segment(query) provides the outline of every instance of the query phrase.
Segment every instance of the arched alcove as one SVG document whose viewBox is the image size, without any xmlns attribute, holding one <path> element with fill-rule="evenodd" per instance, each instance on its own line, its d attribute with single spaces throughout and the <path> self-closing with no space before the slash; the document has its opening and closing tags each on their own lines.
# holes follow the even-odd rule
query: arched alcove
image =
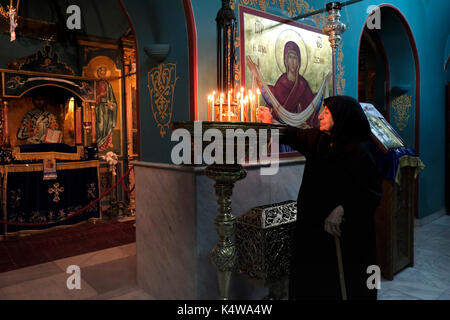
<svg viewBox="0 0 450 320">
<path fill-rule="evenodd" d="M 374 28 L 370 29 L 365 22 L 360 39 L 358 65 L 358 95 L 359 101 L 373 103 L 409 145 L 419 151 L 420 70 L 417 49 L 412 33 L 407 21 L 398 9 L 390 5 L 381 5 L 377 7 L 381 21 L 379 29 Z"/>
</svg>

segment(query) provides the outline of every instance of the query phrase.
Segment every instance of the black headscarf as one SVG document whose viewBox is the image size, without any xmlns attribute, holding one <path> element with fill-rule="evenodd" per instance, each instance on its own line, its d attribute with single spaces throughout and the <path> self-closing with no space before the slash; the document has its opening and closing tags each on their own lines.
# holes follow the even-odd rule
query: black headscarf
<svg viewBox="0 0 450 320">
<path fill-rule="evenodd" d="M 340 147 L 342 147 L 350 143 L 359 142 L 370 139 L 370 126 L 366 116 L 359 103 L 354 98 L 347 96 L 332 96 L 324 100 L 325 105 L 327 106 L 331 113 L 334 121 L 334 125 L 330 134 L 330 139 L 332 143 Z"/>
</svg>

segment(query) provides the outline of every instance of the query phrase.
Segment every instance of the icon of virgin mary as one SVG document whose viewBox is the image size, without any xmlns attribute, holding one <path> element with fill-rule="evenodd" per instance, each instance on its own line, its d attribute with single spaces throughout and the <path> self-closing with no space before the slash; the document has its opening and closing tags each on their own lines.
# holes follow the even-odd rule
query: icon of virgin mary
<svg viewBox="0 0 450 320">
<path fill-rule="evenodd" d="M 301 61 L 301 56 L 299 47 L 294 41 L 287 41 L 284 47 L 283 60 L 286 71 L 280 76 L 274 85 L 270 85 L 266 83 L 259 69 L 259 61 L 257 66 L 248 55 L 246 59 L 247 65 L 255 78 L 257 83 L 268 106 L 272 108 L 271 115 L 273 121 L 285 123 L 295 127 L 304 126 L 313 127 L 318 126 L 318 120 L 317 115 L 319 111 L 323 98 L 330 75 L 325 78 L 317 94 L 313 93 L 307 81 L 299 72 Z"/>
</svg>

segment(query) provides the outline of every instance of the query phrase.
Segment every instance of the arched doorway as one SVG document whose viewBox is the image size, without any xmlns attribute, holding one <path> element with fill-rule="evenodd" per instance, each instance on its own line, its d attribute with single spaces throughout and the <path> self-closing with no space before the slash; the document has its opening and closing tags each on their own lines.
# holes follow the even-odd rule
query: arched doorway
<svg viewBox="0 0 450 320">
<path fill-rule="evenodd" d="M 407 21 L 398 9 L 390 5 L 382 5 L 377 7 L 381 21 L 379 29 L 370 29 L 365 22 L 360 39 L 358 65 L 358 101 L 372 103 L 384 116 L 402 137 L 409 147 L 413 147 L 419 153 L 420 75 L 418 55 L 415 41 Z"/>
<path fill-rule="evenodd" d="M 358 70 L 358 97 L 359 101 L 373 104 L 403 139 L 408 147 L 413 148 L 419 153 L 420 70 L 417 49 L 411 30 L 405 18 L 398 9 L 390 5 L 380 5 L 374 9 L 373 16 L 368 17 L 361 33 L 359 47 Z M 406 171 L 411 168 L 398 168 L 403 176 L 397 185 L 392 177 L 383 180 L 383 197 L 375 215 L 377 238 L 377 261 L 385 278 L 391 280 L 394 274 L 406 267 L 413 265 L 414 249 L 413 237 L 414 233 L 413 214 L 417 217 L 418 209 L 418 180 L 413 177 L 412 171 Z M 369 19 L 379 19 L 378 23 L 368 23 Z"/>
</svg>

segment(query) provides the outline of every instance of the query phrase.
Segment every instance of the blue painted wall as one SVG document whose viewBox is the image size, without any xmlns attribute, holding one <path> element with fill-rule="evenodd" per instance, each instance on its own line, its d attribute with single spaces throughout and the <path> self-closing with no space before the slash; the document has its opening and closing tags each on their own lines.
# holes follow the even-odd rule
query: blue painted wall
<svg viewBox="0 0 450 320">
<path fill-rule="evenodd" d="M 139 101 L 140 109 L 141 161 L 170 163 L 171 144 L 170 140 L 171 130 L 168 130 L 165 136 L 161 137 L 159 129 L 153 116 L 148 85 L 148 72 L 159 64 L 145 53 L 144 48 L 152 44 L 159 43 L 170 44 L 170 51 L 164 63 L 176 63 L 177 79 L 174 97 L 174 113 L 171 121 L 186 121 L 190 119 L 189 106 L 189 83 L 188 42 L 186 27 L 186 20 L 182 1 L 178 0 L 152 1 L 132 0 L 122 0 L 123 5 L 131 20 L 137 37 Z"/>
<path fill-rule="evenodd" d="M 443 67 L 448 51 L 449 25 L 446 17 L 450 9 L 450 2 L 446 0 L 417 0 L 413 2 L 406 0 L 387 1 L 377 0 L 366 0 L 343 8 L 342 21 L 349 27 L 343 35 L 342 46 L 343 59 L 337 75 L 342 77 L 340 93 L 357 97 L 357 68 L 359 39 L 368 13 L 366 11 L 369 5 L 389 4 L 397 8 L 405 18 L 411 28 L 418 50 L 421 80 L 420 93 L 420 126 L 419 147 L 421 157 L 427 168 L 421 173 L 419 187 L 419 217 L 423 217 L 444 209 L 444 129 L 445 85 L 450 77 Z M 174 98 L 174 112 L 172 121 L 185 121 L 190 119 L 189 106 L 189 81 L 188 40 L 185 14 L 182 1 L 178 0 L 152 1 L 132 0 L 121 0 L 132 22 L 137 38 L 141 141 L 141 161 L 170 163 L 170 152 L 172 144 L 169 130 L 164 138 L 160 136 L 158 127 L 152 114 L 150 96 L 148 90 L 148 72 L 158 64 L 146 55 L 144 47 L 157 43 L 167 43 L 171 45 L 171 49 L 165 62 L 177 63 L 177 80 Z M 199 119 L 206 119 L 205 108 L 207 95 L 216 85 L 216 28 L 215 17 L 221 5 L 221 0 L 191 0 L 197 32 L 197 45 L 198 99 Z M 410 52 L 406 50 L 404 55 L 402 48 L 407 48 L 409 44 L 405 41 L 403 29 L 397 29 L 392 18 L 386 28 L 395 29 L 402 42 L 394 42 L 387 32 L 383 37 L 387 43 L 391 42 L 388 54 L 390 67 L 401 71 L 391 78 L 393 84 L 410 86 L 414 90 L 414 71 L 411 67 L 412 59 Z M 284 1 L 284 7 L 280 8 L 280 1 L 266 1 L 264 9 L 259 6 L 260 1 L 236 0 L 235 9 L 236 17 L 239 18 L 239 5 L 245 4 L 256 9 L 288 18 L 311 10 L 323 8 L 324 0 L 315 0 L 305 1 L 300 6 L 290 6 L 291 1 Z M 1 35 L 0 63 L 3 68 L 10 59 L 34 53 L 39 46 L 39 42 L 31 40 L 27 43 L 17 42 L 16 47 L 9 46 L 7 35 Z M 91 33 L 102 35 L 110 28 L 113 35 L 116 25 L 123 24 L 123 18 L 119 18 L 113 24 L 104 22 L 93 25 Z M 414 145 L 413 125 L 415 116 L 412 115 L 403 135 L 410 145 Z M 324 21 L 318 21 L 316 17 L 310 17 L 299 22 L 322 28 Z M 92 10 L 87 16 L 92 19 L 100 15 Z M 20 56 L 14 50 L 21 51 Z"/>
<path fill-rule="evenodd" d="M 415 104 L 415 64 L 411 46 L 408 38 L 407 33 L 398 17 L 390 10 L 386 10 L 383 8 L 381 12 L 381 28 L 378 32 L 383 43 L 388 59 L 390 78 L 391 97 L 390 108 L 390 123 L 406 142 L 408 146 L 415 147 L 415 112 L 414 108 Z M 411 103 L 410 116 L 407 122 L 407 126 L 403 129 L 396 119 L 396 113 L 393 107 L 392 100 L 401 94 L 391 88 L 398 88 L 398 90 L 402 90 L 402 94 L 411 97 Z"/>
<path fill-rule="evenodd" d="M 419 219 L 445 209 L 444 190 L 444 152 L 445 140 L 444 129 L 445 85 L 450 77 L 443 67 L 446 45 L 450 29 L 447 15 L 450 9 L 450 2 L 446 0 L 417 0 L 413 1 L 403 0 L 388 1 L 376 0 L 366 0 L 343 8 L 341 20 L 347 25 L 347 30 L 342 37 L 342 50 L 343 56 L 341 74 L 345 82 L 340 93 L 357 97 L 358 76 L 357 71 L 359 40 L 368 14 L 366 9 L 371 5 L 388 4 L 398 9 L 405 18 L 411 29 L 418 50 L 420 70 L 420 124 L 419 147 L 421 159 L 427 167 L 419 176 Z M 215 86 L 216 80 L 215 49 L 216 45 L 215 24 L 214 20 L 221 3 L 221 0 L 192 0 L 197 29 L 198 43 L 198 79 L 199 119 L 205 119 L 204 105 L 208 94 Z M 405 37 L 405 30 L 397 28 L 396 21 L 388 18 L 389 24 L 384 27 L 396 30 L 390 36 L 387 31 L 383 37 L 387 43 L 391 42 L 389 49 L 392 85 L 410 86 L 414 106 L 415 73 L 411 66 L 413 59 L 409 49 L 404 52 L 402 50 L 410 46 Z M 304 2 L 305 6 L 290 6 L 288 1 L 284 1 L 284 10 L 281 9 L 279 1 L 265 1 L 266 8 L 260 8 L 259 1 L 237 0 L 235 10 L 237 18 L 239 5 L 244 5 L 273 14 L 288 18 L 309 10 L 322 8 L 326 2 L 322 0 L 312 0 Z M 401 133 L 410 146 L 414 147 L 414 114 L 412 114 L 405 129 Z M 313 17 L 300 22 L 314 25 Z M 392 38 L 395 34 L 402 40 L 398 43 Z M 393 76 L 393 70 L 397 71 Z"/>
<path fill-rule="evenodd" d="M 357 90 L 357 46 L 360 34 L 367 16 L 366 9 L 370 5 L 390 4 L 398 9 L 406 19 L 412 31 L 418 51 L 420 70 L 420 123 L 419 146 L 421 158 L 427 168 L 420 174 L 419 183 L 419 219 L 445 209 L 444 189 L 445 185 L 444 176 L 445 124 L 444 120 L 445 104 L 445 89 L 446 75 L 442 67 L 444 47 L 450 30 L 446 13 L 450 8 L 450 2 L 443 0 L 437 0 L 433 1 L 423 0 L 414 1 L 398 0 L 396 1 L 365 1 L 346 7 L 347 12 L 344 18 L 351 17 L 351 28 L 343 36 L 343 47 L 346 85 L 345 94 L 356 96 Z M 394 81 L 399 83 L 404 82 L 412 82 L 411 68 L 406 68 Z M 393 52 L 398 58 L 393 63 L 409 64 L 410 55 L 403 55 L 399 52 Z M 411 127 L 404 135 L 407 141 L 411 144 Z M 406 45 L 399 42 L 397 51 Z M 390 68 L 401 67 L 391 64 L 390 60 Z M 350 21 L 343 20 L 344 24 Z"/>
</svg>

